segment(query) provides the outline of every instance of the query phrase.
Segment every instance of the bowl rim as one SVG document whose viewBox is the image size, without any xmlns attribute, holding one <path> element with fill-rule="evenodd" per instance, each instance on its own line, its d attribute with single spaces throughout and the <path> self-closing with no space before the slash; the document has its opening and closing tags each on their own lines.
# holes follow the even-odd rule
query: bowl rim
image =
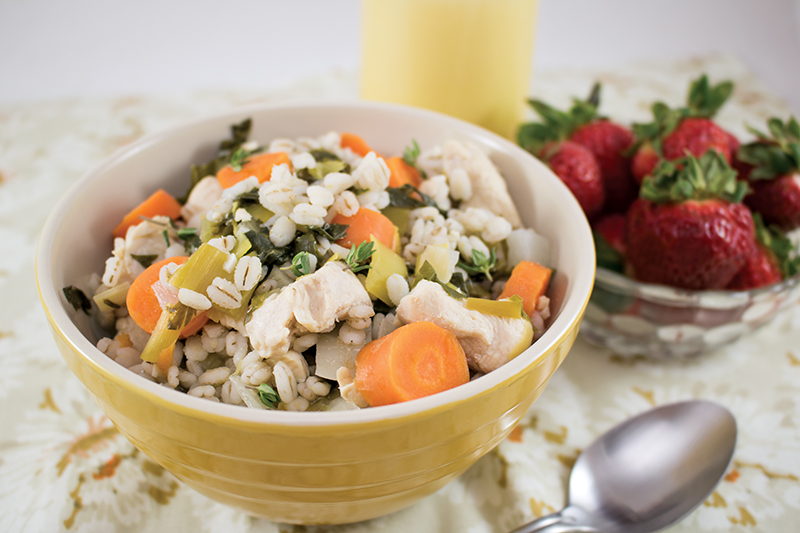
<svg viewBox="0 0 800 533">
<path fill-rule="evenodd" d="M 650 301 L 657 301 L 662 304 L 693 305 L 703 301 L 719 301 L 738 302 L 744 305 L 751 301 L 761 299 L 764 295 L 780 293 L 792 288 L 800 283 L 800 273 L 776 283 L 747 290 L 726 290 L 722 289 L 700 290 L 683 289 L 663 284 L 650 283 L 637 280 L 601 266 L 596 266 L 595 284 L 600 285 L 603 289 L 620 294 L 631 294 L 639 298 Z"/>
<path fill-rule="evenodd" d="M 497 387 L 516 380 L 526 368 L 538 366 L 552 353 L 577 326 L 589 302 L 595 277 L 594 247 L 589 224 L 579 205 L 567 188 L 545 165 L 511 141 L 481 127 L 441 113 L 399 104 L 366 101 L 340 102 L 297 100 L 285 102 L 238 106 L 150 133 L 118 149 L 85 174 L 68 189 L 50 213 L 40 235 L 35 256 L 35 277 L 40 299 L 54 333 L 62 339 L 80 359 L 117 386 L 137 389 L 137 393 L 170 409 L 194 417 L 215 418 L 228 424 L 273 425 L 292 427 L 312 427 L 373 424 L 450 409 L 454 405 L 486 394 Z M 571 281 L 572 297 L 564 300 L 559 315 L 536 343 L 498 369 L 458 387 L 426 397 L 396 404 L 359 410 L 312 412 L 298 412 L 252 409 L 204 400 L 157 384 L 131 372 L 102 353 L 81 332 L 69 317 L 52 280 L 50 255 L 59 223 L 85 186 L 122 161 L 163 140 L 205 123 L 249 114 L 266 113 L 275 110 L 332 109 L 378 111 L 438 122 L 452 131 L 480 138 L 482 143 L 514 157 L 526 159 L 552 176 L 554 193 L 577 217 L 583 219 L 582 232 L 585 243 L 573 243 L 587 248 L 586 262 L 577 266 L 579 274 Z"/>
</svg>

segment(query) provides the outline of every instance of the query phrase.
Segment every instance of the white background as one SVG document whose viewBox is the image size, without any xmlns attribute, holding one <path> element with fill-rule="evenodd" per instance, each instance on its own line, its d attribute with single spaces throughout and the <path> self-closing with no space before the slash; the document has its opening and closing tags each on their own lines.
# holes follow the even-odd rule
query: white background
<svg viewBox="0 0 800 533">
<path fill-rule="evenodd" d="M 275 88 L 314 75 L 338 70 L 357 71 L 360 57 L 360 0 L 229 0 L 225 2 L 150 0 L 123 2 L 111 0 L 0 0 L 0 103 L 82 96 L 112 95 L 222 88 Z M 788 101 L 796 114 L 800 114 L 800 0 L 540 0 L 535 69 L 570 67 L 609 67 L 632 60 L 682 58 L 714 52 L 734 54 L 759 76 L 768 89 Z"/>
</svg>

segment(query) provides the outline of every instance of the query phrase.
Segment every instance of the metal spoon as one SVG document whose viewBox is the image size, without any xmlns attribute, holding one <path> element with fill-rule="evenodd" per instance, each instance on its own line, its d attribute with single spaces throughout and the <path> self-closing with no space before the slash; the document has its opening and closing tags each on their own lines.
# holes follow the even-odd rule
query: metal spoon
<svg viewBox="0 0 800 533">
<path fill-rule="evenodd" d="M 711 493 L 726 471 L 734 452 L 737 434 L 735 419 L 727 409 L 710 401 L 696 400 L 660 406 L 617 425 L 584 450 L 575 463 L 570 477 L 568 505 L 562 511 L 542 517 L 517 529 L 511 533 L 651 533 L 667 527 L 679 521 L 701 504 Z"/>
</svg>

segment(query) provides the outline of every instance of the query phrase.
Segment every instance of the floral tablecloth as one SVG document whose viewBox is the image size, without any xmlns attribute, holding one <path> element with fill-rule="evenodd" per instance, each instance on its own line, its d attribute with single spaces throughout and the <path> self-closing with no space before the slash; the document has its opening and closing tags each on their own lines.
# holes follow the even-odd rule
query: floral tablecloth
<svg viewBox="0 0 800 533">
<path fill-rule="evenodd" d="M 249 90 L 32 103 L 0 106 L 0 302 L 0 460 L 0 531 L 92 531 L 293 532 L 297 531 L 386 532 L 503 532 L 564 505 L 569 469 L 582 449 L 609 427 L 652 406 L 692 398 L 708 398 L 727 406 L 738 419 L 739 439 L 734 461 L 724 479 L 707 501 L 670 532 L 784 532 L 800 530 L 800 305 L 790 310 L 770 325 L 740 341 L 692 361 L 676 363 L 621 358 L 579 340 L 542 395 L 510 437 L 453 483 L 407 509 L 370 522 L 326 528 L 276 524 L 247 516 L 195 493 L 133 447 L 112 425 L 58 355 L 36 293 L 33 270 L 35 246 L 47 214 L 68 186 L 116 149 L 149 132 L 240 104 L 295 99 L 356 100 L 356 73 L 333 72 L 278 91 Z M 658 99 L 677 104 L 683 101 L 688 81 L 706 71 L 713 81 L 729 78 L 738 84 L 732 100 L 717 117 L 724 127 L 744 136 L 744 121 L 760 126 L 769 115 L 789 116 L 786 104 L 768 94 L 739 62 L 725 55 L 665 64 L 637 64 L 613 71 L 553 71 L 536 73 L 531 92 L 558 105 L 567 105 L 572 95 L 585 95 L 594 79 L 604 82 L 602 111 L 624 121 L 648 119 L 648 102 Z"/>
</svg>

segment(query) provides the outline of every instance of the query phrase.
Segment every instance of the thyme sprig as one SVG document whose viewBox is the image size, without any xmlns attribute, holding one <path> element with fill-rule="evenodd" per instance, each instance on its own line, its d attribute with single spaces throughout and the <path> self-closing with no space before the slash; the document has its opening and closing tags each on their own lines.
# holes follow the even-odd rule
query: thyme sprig
<svg viewBox="0 0 800 533">
<path fill-rule="evenodd" d="M 358 245 L 353 245 L 345 260 L 346 263 L 354 273 L 369 269 L 371 268 L 371 265 L 362 264 L 368 261 L 374 252 L 374 243 L 365 241 Z"/>
<path fill-rule="evenodd" d="M 492 282 L 492 277 L 490 271 L 495 268 L 497 261 L 496 253 L 493 247 L 488 258 L 482 251 L 475 249 L 472 250 L 472 265 L 459 261 L 458 266 L 462 268 L 467 272 L 474 275 L 481 274 L 485 275 L 488 280 Z"/>
</svg>

